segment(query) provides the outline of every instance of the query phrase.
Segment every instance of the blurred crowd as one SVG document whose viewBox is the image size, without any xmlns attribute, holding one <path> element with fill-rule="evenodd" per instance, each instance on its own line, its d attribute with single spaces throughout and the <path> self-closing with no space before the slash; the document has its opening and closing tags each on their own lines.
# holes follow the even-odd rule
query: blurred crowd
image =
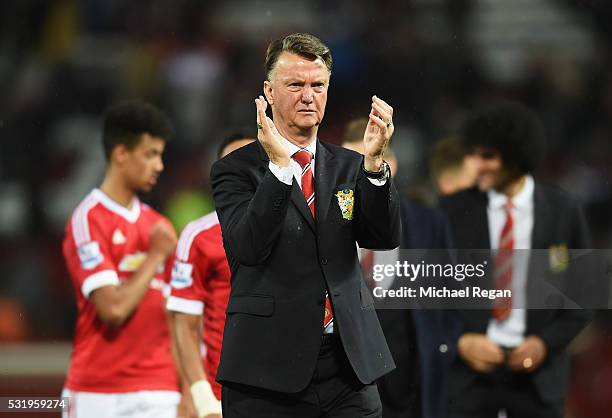
<svg viewBox="0 0 612 418">
<path fill-rule="evenodd" d="M 242 126 L 255 135 L 255 97 L 260 94 L 264 75 L 261 63 L 268 41 L 288 32 L 308 31 L 326 40 L 334 55 L 332 87 L 320 138 L 338 144 L 346 121 L 368 114 L 371 94 L 383 97 L 396 108 L 394 147 L 400 170 L 396 180 L 402 193 L 432 205 L 437 193 L 430 178 L 430 155 L 436 143 L 447 137 L 464 111 L 501 99 L 518 100 L 533 109 L 545 124 L 548 149 L 537 173 L 540 179 L 559 185 L 582 200 L 597 249 L 612 245 L 612 54 L 611 5 L 603 1 L 553 0 L 411 0 L 308 2 L 263 0 L 257 2 L 186 0 L 12 0 L 0 4 L 0 163 L 0 341 L 69 340 L 74 322 L 74 297 L 61 254 L 62 231 L 72 209 L 101 179 L 105 168 L 100 143 L 100 116 L 105 107 L 118 100 L 137 97 L 156 103 L 170 114 L 177 131 L 165 154 L 166 168 L 158 188 L 144 199 L 172 219 L 178 230 L 189 221 L 213 209 L 207 177 L 216 145 L 226 132 Z M 608 314 L 599 314 L 603 325 Z"/>
</svg>

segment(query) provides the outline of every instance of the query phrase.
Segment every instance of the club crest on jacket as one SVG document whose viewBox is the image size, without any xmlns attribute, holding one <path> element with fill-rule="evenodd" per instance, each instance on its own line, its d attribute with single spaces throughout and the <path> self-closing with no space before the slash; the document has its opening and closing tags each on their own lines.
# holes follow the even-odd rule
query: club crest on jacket
<svg viewBox="0 0 612 418">
<path fill-rule="evenodd" d="M 353 220 L 354 193 L 352 189 L 344 189 L 339 191 L 334 195 L 337 197 L 339 206 L 342 214 L 343 219 L 348 220 Z"/>
<path fill-rule="evenodd" d="M 549 261 L 550 269 L 555 273 L 559 273 L 564 271 L 568 269 L 569 263 L 569 256 L 567 244 L 563 243 L 559 245 L 551 245 L 548 252 L 549 256 Z"/>
</svg>

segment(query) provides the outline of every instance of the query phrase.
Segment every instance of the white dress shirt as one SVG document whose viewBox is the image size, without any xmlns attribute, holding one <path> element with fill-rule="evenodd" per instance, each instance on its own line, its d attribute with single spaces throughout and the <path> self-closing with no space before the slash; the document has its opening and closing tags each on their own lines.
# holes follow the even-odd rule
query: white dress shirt
<svg viewBox="0 0 612 418">
<path fill-rule="evenodd" d="M 302 169 L 298 162 L 292 158 L 290 158 L 290 163 L 288 167 L 281 167 L 269 161 L 269 167 L 273 174 L 282 182 L 288 185 L 292 185 L 292 177 L 294 177 L 301 189 L 301 181 Z M 313 155 L 311 165 L 312 172 L 314 177 L 316 162 L 316 138 L 307 147 L 303 148 L 307 150 Z M 285 140 L 291 156 L 302 149 L 289 141 Z M 315 194 L 316 192 L 316 184 L 315 186 Z"/>
<path fill-rule="evenodd" d="M 534 222 L 534 181 L 532 175 L 527 175 L 522 190 L 512 198 L 512 206 L 511 213 L 513 220 L 514 249 L 523 251 L 514 251 L 512 265 L 512 305 L 526 307 L 526 290 L 529 260 L 529 252 Z M 498 345 L 506 347 L 514 347 L 520 345 L 525 336 L 526 324 L 526 310 L 513 308 L 508 317 L 501 321 L 491 318 L 488 325 L 487 336 Z M 507 196 L 492 189 L 488 194 L 488 203 L 487 212 L 491 249 L 495 250 L 499 248 L 499 243 L 501 232 L 506 221 L 506 210 Z"/>
<path fill-rule="evenodd" d="M 302 169 L 298 162 L 291 158 L 289 167 L 281 167 L 269 161 L 269 168 L 278 180 L 288 185 L 292 185 L 292 177 L 296 179 L 298 185 L 301 189 L 301 181 Z M 315 175 L 316 163 L 316 138 L 307 147 L 303 148 L 311 152 L 313 156 L 311 165 L 313 176 Z M 293 156 L 294 154 L 302 149 L 289 141 L 285 140 L 288 147 L 290 156 Z M 372 184 L 379 186 L 386 184 L 386 179 L 381 180 L 377 179 L 368 178 Z M 315 197 L 316 195 L 316 183 L 315 185 Z"/>
</svg>

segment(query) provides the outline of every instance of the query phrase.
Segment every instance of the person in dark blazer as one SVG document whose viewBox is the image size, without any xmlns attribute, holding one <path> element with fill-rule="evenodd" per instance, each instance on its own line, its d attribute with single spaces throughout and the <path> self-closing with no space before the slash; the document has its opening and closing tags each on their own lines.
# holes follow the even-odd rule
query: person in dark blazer
<svg viewBox="0 0 612 418">
<path fill-rule="evenodd" d="M 488 310 L 462 310 L 462 333 L 457 345 L 459 354 L 451 369 L 450 417 L 495 418 L 502 409 L 509 418 L 560 418 L 568 386 L 569 365 L 566 347 L 588 322 L 589 314 L 584 310 L 540 309 L 513 309 L 520 299 L 524 308 L 530 290 L 541 285 L 542 275 L 538 273 L 541 264 L 534 253 L 515 252 L 507 263 L 496 258 L 492 274 L 487 275 L 498 290 L 502 285 L 512 290 L 512 298 L 497 299 Z M 532 173 L 543 152 L 543 130 L 536 116 L 522 105 L 506 103 L 488 107 L 470 114 L 461 126 L 461 136 L 470 150 L 479 160 L 478 187 L 451 195 L 441 200 L 441 206 L 449 216 L 457 249 L 493 249 L 497 250 L 534 249 L 571 251 L 571 249 L 589 248 L 589 233 L 579 204 L 566 192 L 535 180 Z M 503 256 L 504 251 L 499 251 L 497 256 Z"/>
<path fill-rule="evenodd" d="M 445 418 L 447 414 L 447 379 L 450 363 L 456 352 L 455 342 L 457 337 L 459 324 L 456 312 L 438 309 L 415 309 L 410 310 L 402 309 L 378 309 L 377 314 L 397 367 L 393 371 L 379 379 L 377 383 L 383 407 L 383 418 Z M 407 198 L 400 198 L 400 212 L 402 228 L 400 249 L 453 249 L 449 222 L 444 213 Z M 362 134 L 368 122 L 368 118 L 359 118 L 351 121 L 346 125 L 342 146 L 363 154 Z M 385 156 L 390 166 L 392 178 L 397 174 L 397 161 L 390 145 Z M 390 263 L 389 259 L 377 252 L 373 256 L 373 263 Z M 397 287 L 402 283 L 398 279 L 390 287 Z M 362 257 L 367 250 L 361 249 Z M 401 255 L 394 254 L 395 260 Z"/>
<path fill-rule="evenodd" d="M 395 370 L 379 379 L 378 385 L 383 403 L 385 418 L 446 418 L 448 401 L 448 376 L 451 363 L 456 355 L 456 342 L 459 332 L 460 322 L 456 311 L 422 306 L 409 309 L 381 309 L 377 311 L 381 324 L 397 366 Z M 408 199 L 401 199 L 400 204 L 402 226 L 401 249 L 424 249 L 439 250 L 453 248 L 449 222 L 444 213 Z M 402 280 L 397 280 L 390 286 L 395 289 L 402 284 Z M 433 251 L 432 257 L 439 257 L 442 251 Z"/>
<path fill-rule="evenodd" d="M 400 233 L 399 200 L 383 156 L 386 145 L 393 133 L 392 108 L 380 98 L 373 96 L 368 126 L 364 134 L 365 156 L 319 141 L 317 131 L 324 114 L 332 62 L 330 50 L 317 38 L 308 34 L 293 34 L 269 44 L 266 57 L 265 97 L 256 98 L 258 141 L 240 149 L 215 163 L 211 172 L 211 181 L 232 277 L 221 358 L 217 379 L 222 385 L 223 417 L 381 417 L 380 399 L 374 381 L 395 367 L 375 312 L 372 297 L 361 278 L 356 245 L 376 249 L 390 249 L 398 246 Z M 268 102 L 272 107 L 273 120 L 265 115 Z"/>
</svg>

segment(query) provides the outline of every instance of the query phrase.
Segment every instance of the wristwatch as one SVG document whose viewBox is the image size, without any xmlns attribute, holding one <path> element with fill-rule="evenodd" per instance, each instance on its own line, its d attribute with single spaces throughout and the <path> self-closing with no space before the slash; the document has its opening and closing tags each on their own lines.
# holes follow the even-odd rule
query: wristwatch
<svg viewBox="0 0 612 418">
<path fill-rule="evenodd" d="M 389 165 L 385 160 L 381 165 L 380 170 L 377 172 L 373 172 L 366 170 L 364 165 L 362 162 L 362 168 L 367 177 L 373 179 L 382 180 L 390 178 L 390 169 Z"/>
</svg>

